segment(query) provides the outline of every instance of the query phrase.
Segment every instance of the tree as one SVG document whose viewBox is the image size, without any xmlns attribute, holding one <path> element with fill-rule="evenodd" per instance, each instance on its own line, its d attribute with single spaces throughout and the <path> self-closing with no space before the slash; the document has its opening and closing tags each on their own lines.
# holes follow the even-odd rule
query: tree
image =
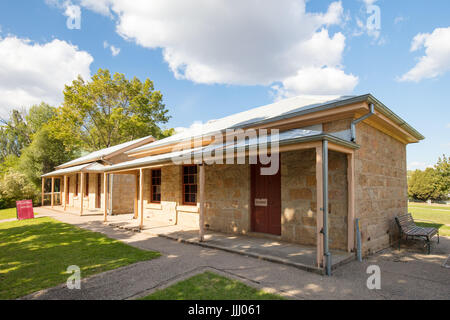
<svg viewBox="0 0 450 320">
<path fill-rule="evenodd" d="M 15 206 L 15 201 L 29 199 L 33 200 L 33 204 L 39 204 L 40 200 L 39 197 L 40 193 L 39 189 L 34 186 L 30 181 L 25 174 L 16 171 L 11 169 L 0 179 L 0 205 L 7 208 Z"/>
<path fill-rule="evenodd" d="M 31 141 L 30 133 L 26 122 L 24 118 L 24 113 L 14 109 L 11 113 L 9 121 L 3 121 L 2 120 L 3 124 L 0 130 L 0 140 L 1 158 L 0 160 L 4 160 L 8 155 L 14 155 L 19 157 L 23 148 L 28 145 Z"/>
<path fill-rule="evenodd" d="M 436 192 L 435 180 L 436 182 L 435 174 L 435 170 L 432 168 L 427 168 L 425 171 L 417 170 L 413 172 L 409 181 L 408 189 L 408 193 L 409 197 L 422 201 L 426 201 L 430 199 L 435 199 L 439 196 Z"/>
<path fill-rule="evenodd" d="M 54 138 L 64 141 L 66 145 L 76 145 L 88 151 L 98 150 L 149 135 L 159 138 L 162 132 L 159 125 L 167 122 L 169 118 L 168 111 L 162 101 L 163 97 L 159 91 L 155 91 L 153 82 L 147 79 L 143 82 L 136 78 L 128 81 L 123 74 L 116 73 L 112 77 L 109 71 L 100 69 L 92 78 L 90 82 L 86 82 L 81 76 L 70 85 L 65 87 L 64 94 L 64 104 L 57 110 L 57 115 L 50 124 L 51 133 Z"/>
<path fill-rule="evenodd" d="M 18 167 L 20 172 L 24 173 L 31 182 L 38 188 L 40 188 L 41 176 L 43 174 L 52 171 L 56 166 L 69 161 L 79 156 L 79 153 L 77 148 L 73 146 L 66 146 L 63 141 L 55 138 L 49 134 L 49 129 L 47 125 L 44 125 L 34 136 L 32 143 L 24 149 Z"/>
<path fill-rule="evenodd" d="M 34 105 L 29 109 L 28 113 L 25 117 L 27 126 L 28 126 L 28 131 L 31 137 L 39 131 L 51 121 L 56 115 L 56 108 L 47 104 L 43 102 L 38 105 Z"/>
<path fill-rule="evenodd" d="M 448 158 L 444 154 L 441 159 L 440 157 L 435 167 L 437 180 L 436 183 L 438 190 L 442 197 L 447 197 L 450 193 L 450 158 Z"/>
</svg>

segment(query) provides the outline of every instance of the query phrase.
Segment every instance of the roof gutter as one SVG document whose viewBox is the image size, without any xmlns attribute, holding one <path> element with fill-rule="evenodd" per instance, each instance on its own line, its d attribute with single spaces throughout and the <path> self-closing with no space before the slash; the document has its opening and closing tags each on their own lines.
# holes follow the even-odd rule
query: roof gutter
<svg viewBox="0 0 450 320">
<path fill-rule="evenodd" d="M 351 124 L 351 141 L 354 142 L 355 142 L 356 138 L 356 129 L 355 131 L 356 124 L 357 124 L 367 119 L 375 114 L 374 105 L 373 103 L 370 103 L 369 108 L 369 113 L 359 118 L 352 121 Z"/>
<path fill-rule="evenodd" d="M 339 138 L 333 136 L 329 134 L 321 134 L 313 136 L 303 137 L 291 139 L 287 141 L 281 141 L 278 146 L 285 146 L 294 144 L 298 143 L 302 143 L 320 141 L 326 140 L 333 143 L 339 144 L 339 145 L 353 149 L 358 149 L 361 147 L 353 142 L 343 140 Z M 168 152 L 168 156 L 155 161 L 150 159 L 137 164 L 135 163 L 127 164 L 126 162 L 117 164 L 111 167 L 106 167 L 103 172 L 115 172 L 121 170 L 125 170 L 129 169 L 132 170 L 141 167 L 152 165 L 156 165 L 167 162 L 172 160 L 172 156 Z M 247 144 L 245 147 L 245 151 L 247 151 L 251 148 Z M 190 154 L 193 156 L 193 153 Z"/>
</svg>

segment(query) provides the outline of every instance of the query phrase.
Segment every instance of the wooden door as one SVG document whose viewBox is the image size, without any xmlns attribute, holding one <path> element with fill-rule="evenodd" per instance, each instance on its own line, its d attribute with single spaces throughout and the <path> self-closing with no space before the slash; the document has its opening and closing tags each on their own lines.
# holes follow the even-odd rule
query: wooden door
<svg viewBox="0 0 450 320">
<path fill-rule="evenodd" d="M 252 211 L 251 215 L 252 231 L 255 232 L 277 235 L 281 235 L 281 174 L 279 169 L 276 175 L 261 175 L 261 164 L 251 165 L 251 203 Z"/>
</svg>

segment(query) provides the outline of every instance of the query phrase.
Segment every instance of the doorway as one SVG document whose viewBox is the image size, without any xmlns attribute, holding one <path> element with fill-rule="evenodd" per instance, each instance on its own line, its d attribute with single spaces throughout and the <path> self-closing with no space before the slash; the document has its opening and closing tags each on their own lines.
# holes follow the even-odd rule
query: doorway
<svg viewBox="0 0 450 320">
<path fill-rule="evenodd" d="M 281 169 L 274 175 L 261 175 L 261 168 L 268 167 L 259 163 L 251 166 L 251 228 L 253 232 L 264 233 L 275 235 L 281 235 Z"/>
</svg>

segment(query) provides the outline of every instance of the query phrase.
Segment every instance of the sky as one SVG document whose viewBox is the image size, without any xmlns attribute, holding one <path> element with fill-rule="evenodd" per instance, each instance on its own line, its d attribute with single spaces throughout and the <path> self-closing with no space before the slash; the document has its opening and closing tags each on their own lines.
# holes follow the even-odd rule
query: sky
<svg viewBox="0 0 450 320">
<path fill-rule="evenodd" d="M 172 119 L 164 127 L 183 128 L 297 95 L 357 95 L 371 93 L 426 137 L 425 141 L 408 146 L 408 169 L 423 169 L 434 164 L 443 153 L 450 155 L 450 2 L 446 0 L 425 1 L 375 0 L 344 0 L 340 1 L 306 0 L 151 0 L 1 0 L 0 5 L 0 117 L 5 119 L 13 108 L 27 108 L 42 101 L 56 106 L 61 105 L 63 88 L 79 75 L 87 79 L 101 68 L 125 74 L 129 78 L 151 79 L 162 93 Z"/>
</svg>

